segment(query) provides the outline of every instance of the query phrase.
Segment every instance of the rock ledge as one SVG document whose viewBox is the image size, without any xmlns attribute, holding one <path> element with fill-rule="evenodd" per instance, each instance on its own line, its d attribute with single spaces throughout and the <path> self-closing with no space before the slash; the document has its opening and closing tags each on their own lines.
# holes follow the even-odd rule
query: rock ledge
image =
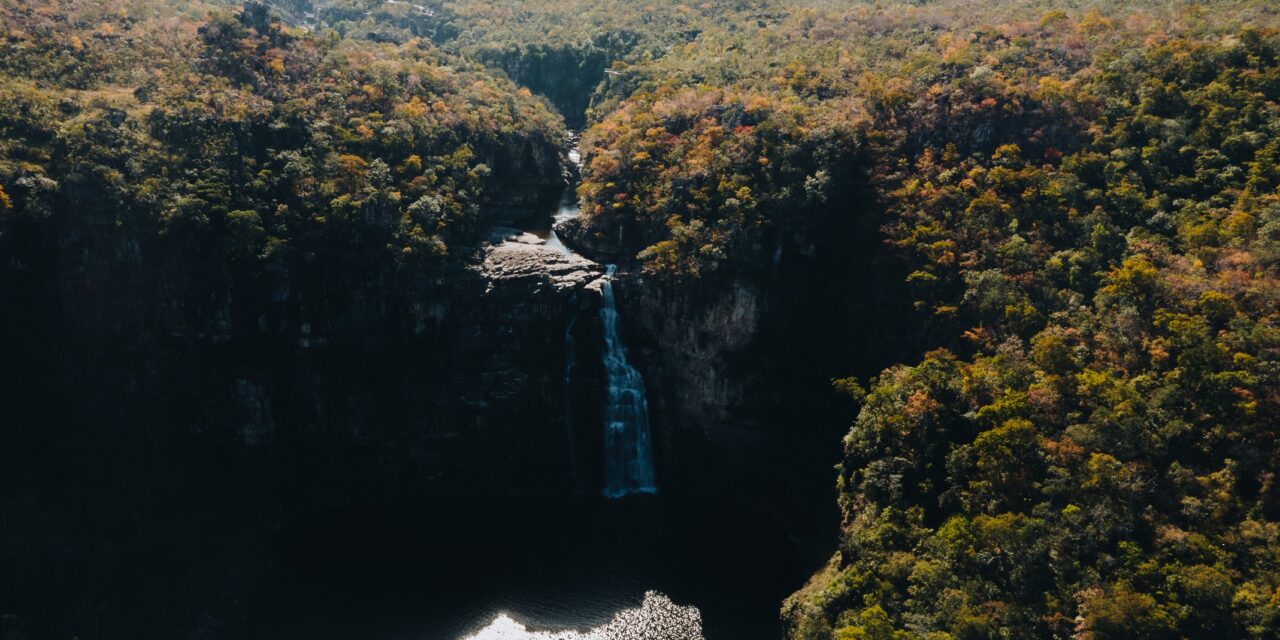
<svg viewBox="0 0 1280 640">
<path fill-rule="evenodd" d="M 488 280 L 540 279 L 547 282 L 557 289 L 577 289 L 584 288 L 601 278 L 605 271 L 599 264 L 577 255 L 547 246 L 546 240 L 533 233 L 507 228 L 498 228 L 492 232 L 489 244 L 484 248 L 484 261 L 476 267 Z"/>
</svg>

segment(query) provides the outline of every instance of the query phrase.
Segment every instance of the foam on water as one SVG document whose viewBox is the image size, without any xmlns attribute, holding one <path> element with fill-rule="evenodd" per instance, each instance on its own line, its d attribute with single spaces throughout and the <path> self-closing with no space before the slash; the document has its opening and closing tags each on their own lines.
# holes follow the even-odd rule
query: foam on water
<svg viewBox="0 0 1280 640">
<path fill-rule="evenodd" d="M 666 595 L 653 591 L 648 591 L 640 607 L 621 611 L 606 625 L 586 631 L 532 631 L 506 614 L 500 614 L 487 626 L 474 634 L 467 636 L 462 640 L 703 640 L 700 612 L 695 607 L 675 605 Z"/>
</svg>

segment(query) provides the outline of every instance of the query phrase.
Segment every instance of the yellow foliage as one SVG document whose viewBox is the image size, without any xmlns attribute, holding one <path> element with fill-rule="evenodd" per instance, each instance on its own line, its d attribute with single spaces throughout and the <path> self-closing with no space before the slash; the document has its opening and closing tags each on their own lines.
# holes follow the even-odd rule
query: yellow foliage
<svg viewBox="0 0 1280 640">
<path fill-rule="evenodd" d="M 417 119 L 426 115 L 429 111 L 428 106 L 424 103 L 415 95 L 410 101 L 399 106 L 398 110 L 401 116 L 410 119 Z"/>
<path fill-rule="evenodd" d="M 1079 32 L 1083 34 L 1096 34 L 1109 29 L 1115 24 L 1110 18 L 1104 17 L 1097 8 L 1093 8 L 1083 16 L 1078 25 Z"/>
</svg>

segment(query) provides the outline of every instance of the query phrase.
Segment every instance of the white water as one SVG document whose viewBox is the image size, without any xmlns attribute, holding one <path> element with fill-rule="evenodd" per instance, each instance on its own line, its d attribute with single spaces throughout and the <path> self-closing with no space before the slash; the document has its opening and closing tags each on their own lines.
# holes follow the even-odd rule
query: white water
<svg viewBox="0 0 1280 640">
<path fill-rule="evenodd" d="M 612 283 L 617 269 L 616 265 L 608 265 L 601 287 L 603 301 L 600 313 L 605 346 L 604 357 L 608 386 L 605 410 L 605 485 L 603 494 L 613 499 L 632 494 L 652 494 L 657 492 L 654 470 L 646 392 L 643 379 L 637 370 L 628 363 L 625 347 L 620 336 L 619 319 Z M 546 237 L 546 246 L 571 256 L 579 257 L 574 251 L 563 244 L 556 233 L 555 224 L 580 216 L 580 209 L 570 190 L 553 218 L 552 227 Z M 570 352 L 566 360 L 565 383 L 565 421 L 572 441 L 570 389 L 572 363 Z M 569 159 L 581 168 L 581 156 L 576 143 L 568 153 Z M 572 350 L 572 320 L 566 331 L 566 349 Z"/>
<path fill-rule="evenodd" d="M 643 379 L 637 370 L 628 363 L 626 349 L 621 340 L 618 315 L 612 282 L 617 269 L 616 265 L 609 265 L 601 289 L 603 299 L 600 313 L 605 344 L 604 361 L 607 375 L 608 391 L 605 409 L 605 469 L 606 481 L 604 496 L 618 498 L 631 494 L 657 492 L 653 462 L 646 391 Z"/>
<path fill-rule="evenodd" d="M 580 209 L 572 185 L 566 191 L 565 196 L 556 212 L 553 216 L 552 225 L 546 239 L 546 246 L 571 256 L 579 256 L 575 252 L 562 243 L 555 230 L 555 226 L 560 223 L 580 216 Z M 579 148 L 574 135 L 571 139 L 573 144 L 567 154 L 570 161 L 576 165 L 580 172 L 582 164 Z"/>
<path fill-rule="evenodd" d="M 641 607 L 620 611 L 608 624 L 591 630 L 558 632 L 532 631 L 505 614 L 500 614 L 487 627 L 463 640 L 703 640 L 700 613 L 696 608 L 676 605 L 667 596 L 651 591 L 646 593 Z"/>
<path fill-rule="evenodd" d="M 552 226 L 546 237 L 545 246 L 549 247 L 569 256 L 578 257 L 578 254 L 564 244 L 558 236 L 555 230 L 555 225 L 561 222 L 578 217 L 580 213 L 580 209 L 576 201 L 572 199 L 572 195 L 570 192 L 553 217 Z"/>
</svg>

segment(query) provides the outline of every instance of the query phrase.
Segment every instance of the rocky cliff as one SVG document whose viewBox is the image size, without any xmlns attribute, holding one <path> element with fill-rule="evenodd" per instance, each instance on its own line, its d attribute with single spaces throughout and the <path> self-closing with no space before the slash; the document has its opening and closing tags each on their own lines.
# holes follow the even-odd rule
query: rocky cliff
<svg viewBox="0 0 1280 640">
<path fill-rule="evenodd" d="M 250 571 L 261 531 L 295 515 L 357 503 L 391 500 L 423 501 L 435 494 L 558 494 L 596 491 L 600 482 L 598 426 L 600 387 L 598 265 L 545 248 L 524 234 L 499 233 L 466 256 L 434 269 L 413 272 L 361 248 L 378 237 L 352 239 L 352 247 L 323 261 L 277 261 L 250 275 L 198 251 L 124 233 L 84 212 L 3 237 L 32 244 L 9 253 L 2 299 L 15 311 L 4 318 L 2 437 L 0 555 L 25 591 L 1 594 L 14 609 L 39 619 L 79 624 L 93 615 L 108 629 L 152 629 L 152 635 L 170 636 L 189 624 L 186 597 L 203 590 L 235 592 L 230 582 Z M 144 614 L 119 604 L 111 578 L 84 583 L 85 571 L 122 577 L 141 571 L 162 614 L 122 621 L 119 616 Z M 68 598 L 105 611 L 66 616 Z M 230 557 L 242 565 L 221 566 Z"/>
<path fill-rule="evenodd" d="M 147 330 L 133 336 L 86 327 L 66 345 L 65 371 L 74 380 L 62 402 L 121 436 L 163 439 L 189 437 L 223 444 L 230 455 L 259 450 L 275 457 L 275 487 L 286 504 L 303 505 L 397 497 L 442 489 L 490 492 L 560 491 L 571 484 L 570 454 L 564 432 L 566 331 L 572 324 L 582 390 L 596 383 L 590 374 L 598 297 L 588 287 L 600 274 L 595 264 L 566 258 L 550 249 L 504 239 L 484 245 L 475 261 L 422 277 L 403 280 L 382 272 L 345 285 L 346 309 L 329 317 L 306 304 L 310 287 L 295 281 L 295 273 L 281 267 L 268 281 L 208 290 L 198 314 L 182 313 L 192 306 L 187 279 L 159 276 L 160 300 L 117 298 L 106 312 L 80 308 L 60 320 L 78 327 L 87 318 L 101 318 L 107 326 L 143 325 Z M 117 316 L 149 307 L 159 311 L 126 322 Z M 243 298 L 266 301 L 265 307 L 246 311 Z M 60 284 L 70 292 L 78 289 L 70 276 Z M 591 411 L 582 401 L 571 410 Z"/>
<path fill-rule="evenodd" d="M 774 263 L 697 283 L 674 283 L 643 274 L 635 263 L 619 278 L 619 306 L 636 364 L 647 380 L 662 481 L 670 490 L 720 495 L 771 511 L 785 522 L 794 538 L 820 558 L 827 537 L 834 535 L 834 493 L 830 470 L 840 459 L 830 443 L 838 442 L 853 417 L 854 406 L 832 388 L 833 379 L 869 375 L 902 354 L 913 332 L 902 320 L 910 308 L 892 289 L 901 276 L 898 265 L 883 252 L 873 233 L 874 215 L 857 214 L 812 219 L 815 229 L 772 238 Z M 617 260 L 616 246 L 587 241 L 577 220 L 557 228 L 586 253 Z"/>
</svg>

